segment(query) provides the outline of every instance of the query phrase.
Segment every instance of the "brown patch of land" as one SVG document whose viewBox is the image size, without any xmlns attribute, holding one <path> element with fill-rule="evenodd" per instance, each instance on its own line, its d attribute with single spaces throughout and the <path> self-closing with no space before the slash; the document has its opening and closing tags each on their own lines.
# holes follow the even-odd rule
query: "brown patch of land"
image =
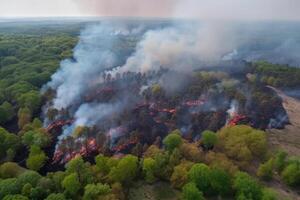
<svg viewBox="0 0 300 200">
<path fill-rule="evenodd" d="M 281 97 L 283 101 L 283 105 L 288 115 L 290 123 L 289 125 L 285 126 L 285 128 L 280 130 L 276 129 L 272 129 L 268 130 L 270 147 L 273 149 L 281 149 L 285 151 L 291 156 L 300 156 L 300 101 L 296 99 L 286 95 L 281 91 L 277 89 L 273 88 L 272 89 Z"/>
</svg>

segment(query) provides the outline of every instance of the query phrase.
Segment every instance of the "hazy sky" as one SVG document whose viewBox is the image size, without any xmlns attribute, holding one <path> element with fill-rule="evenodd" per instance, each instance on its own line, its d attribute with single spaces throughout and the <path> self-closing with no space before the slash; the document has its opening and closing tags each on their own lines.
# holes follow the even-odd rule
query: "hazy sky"
<svg viewBox="0 0 300 200">
<path fill-rule="evenodd" d="M 0 0 L 0 17 L 36 16 L 134 16 L 157 17 L 196 17 L 202 19 L 211 19 L 262 20 L 268 19 L 285 20 L 300 20 L 300 0 Z"/>
</svg>

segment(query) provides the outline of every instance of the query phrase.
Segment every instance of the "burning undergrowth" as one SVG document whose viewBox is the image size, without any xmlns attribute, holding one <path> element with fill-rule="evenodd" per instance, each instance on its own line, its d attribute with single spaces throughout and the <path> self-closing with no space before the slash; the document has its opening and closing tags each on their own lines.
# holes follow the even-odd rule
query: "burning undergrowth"
<svg viewBox="0 0 300 200">
<path fill-rule="evenodd" d="M 231 126 L 242 123 L 248 124 L 258 128 L 281 127 L 288 121 L 280 116 L 286 116 L 280 100 L 271 89 L 250 82 L 247 77 L 247 64 L 243 63 L 243 68 L 236 70 L 232 67 L 216 71 L 217 68 L 210 67 L 205 70 L 195 66 L 207 66 L 220 63 L 215 61 L 222 58 L 227 49 L 212 49 L 204 53 L 205 46 L 199 43 L 193 44 L 193 40 L 197 40 L 198 34 L 194 34 L 188 39 L 183 37 L 184 33 L 168 28 L 157 31 L 150 31 L 145 34 L 129 28 L 126 34 L 107 26 L 99 25 L 85 30 L 81 35 L 80 41 L 75 49 L 73 60 L 62 61 L 62 66 L 45 88 L 45 92 L 48 102 L 44 108 L 45 125 L 52 134 L 59 135 L 53 162 L 64 163 L 78 155 L 84 156 L 99 152 L 107 154 L 128 153 L 138 146 L 155 143 L 159 145 L 162 138 L 171 130 L 179 129 L 186 139 L 193 140 L 201 137 L 201 132 L 208 129 L 215 131 L 226 125 Z M 128 45 L 136 47 L 126 52 L 121 46 L 128 49 Z M 137 38 L 143 38 L 137 44 L 133 42 Z"/>
</svg>

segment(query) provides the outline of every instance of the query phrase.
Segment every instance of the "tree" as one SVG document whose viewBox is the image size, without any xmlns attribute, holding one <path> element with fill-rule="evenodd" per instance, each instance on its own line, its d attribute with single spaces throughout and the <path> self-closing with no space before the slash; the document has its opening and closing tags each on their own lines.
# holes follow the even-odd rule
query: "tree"
<svg viewBox="0 0 300 200">
<path fill-rule="evenodd" d="M 59 193 L 52 193 L 54 194 L 50 194 L 45 200 L 66 200 L 65 196 L 63 195 L 65 194 Z"/>
<path fill-rule="evenodd" d="M 168 151 L 171 152 L 176 148 L 179 148 L 183 141 L 182 140 L 181 136 L 175 132 L 175 133 L 174 132 L 170 133 L 168 136 L 167 135 L 163 141 L 163 143 Z"/>
<path fill-rule="evenodd" d="M 279 199 L 277 197 L 278 195 L 274 190 L 266 188 L 267 189 L 263 189 L 263 193 L 262 198 L 261 200 L 275 200 Z"/>
<path fill-rule="evenodd" d="M 26 132 L 22 137 L 22 143 L 28 147 L 32 146 L 33 145 L 37 146 L 41 148 L 43 148 L 50 144 L 51 139 L 50 138 L 48 134 L 42 131 L 42 129 L 38 130 L 31 130 Z"/>
<path fill-rule="evenodd" d="M 262 188 L 257 182 L 257 181 L 247 174 L 243 172 L 239 172 L 235 175 L 234 184 L 234 189 L 236 190 L 237 198 L 238 199 L 243 199 L 260 200 L 262 197 Z"/>
<path fill-rule="evenodd" d="M 31 145 L 29 156 L 27 160 L 26 161 L 26 166 L 30 169 L 36 171 L 38 171 L 45 163 L 47 159 L 47 157 L 45 153 L 40 149 L 40 147 L 33 145 L 32 147 Z"/>
<path fill-rule="evenodd" d="M 29 110 L 26 106 L 25 108 L 20 108 L 18 112 L 18 125 L 21 130 L 26 124 L 30 123 L 32 116 L 32 112 L 31 114 L 30 108 Z"/>
<path fill-rule="evenodd" d="M 197 187 L 195 183 L 192 182 L 187 184 L 183 187 L 183 199 L 186 200 L 204 200 L 203 194 Z"/>
<path fill-rule="evenodd" d="M 2 199 L 7 195 L 17 194 L 18 192 L 18 188 L 16 186 L 16 180 L 18 179 L 14 178 L 7 178 L 9 179 L 0 180 L 0 199 Z"/>
<path fill-rule="evenodd" d="M 206 149 L 210 149 L 213 148 L 217 141 L 217 136 L 214 132 L 207 130 L 203 132 L 202 135 L 202 140 L 203 144 Z"/>
<path fill-rule="evenodd" d="M 225 152 L 228 157 L 236 160 L 242 162 L 246 163 L 250 161 L 254 158 L 261 158 L 265 155 L 267 146 L 266 136 L 265 132 L 251 128 L 251 127 L 243 125 L 238 125 L 231 127 L 226 127 L 222 129 L 218 132 L 218 139 L 217 148 Z"/>
<path fill-rule="evenodd" d="M 300 161 L 293 161 L 285 167 L 281 174 L 281 176 L 283 180 L 287 185 L 292 186 L 299 186 L 300 184 Z"/>
<path fill-rule="evenodd" d="M 65 177 L 63 181 L 62 182 L 62 186 L 66 191 L 66 192 L 72 196 L 75 196 L 77 194 L 81 187 L 81 185 L 79 181 L 78 175 L 75 173 L 73 173 Z"/>
<path fill-rule="evenodd" d="M 25 184 L 29 183 L 32 187 L 36 187 L 37 185 L 37 184 L 42 177 L 41 175 L 34 171 L 28 170 L 26 171 L 20 175 L 18 177 L 16 182 L 16 186 L 18 189 L 19 192 L 23 187 Z"/>
<path fill-rule="evenodd" d="M 14 117 L 15 113 L 13 106 L 8 102 L 4 102 L 0 107 L 0 124 L 3 124 L 9 121 Z"/>
<path fill-rule="evenodd" d="M 3 200 L 30 200 L 26 197 L 18 194 L 16 195 L 8 195 L 3 198 Z"/>
<path fill-rule="evenodd" d="M 110 166 L 109 168 L 108 163 L 109 158 L 104 156 L 105 155 L 99 154 L 101 155 L 97 155 L 95 158 L 96 164 L 97 169 L 101 172 L 100 173 L 104 174 L 108 174 L 110 170 Z"/>
<path fill-rule="evenodd" d="M 274 160 L 274 165 L 275 169 L 279 172 L 283 172 L 282 171 L 286 165 L 287 163 L 286 164 L 287 157 L 287 153 L 283 151 L 280 151 L 276 153 Z"/>
<path fill-rule="evenodd" d="M 25 169 L 21 167 L 16 163 L 12 162 L 7 162 L 3 164 L 0 167 L 0 178 L 5 178 L 3 179 L 10 178 L 14 178 L 18 176 L 23 173 L 26 169 Z"/>
<path fill-rule="evenodd" d="M 66 164 L 66 173 L 69 174 L 75 173 L 78 175 L 79 181 L 82 185 L 85 185 L 93 182 L 94 181 L 94 177 L 92 172 L 91 167 L 89 163 L 83 161 L 82 157 L 78 157 L 73 159 Z"/>
<path fill-rule="evenodd" d="M 61 171 L 59 171 L 52 173 L 53 172 L 49 172 L 47 175 L 47 177 L 51 179 L 53 183 L 55 189 L 54 190 L 59 192 L 63 192 L 62 183 L 62 182 L 66 176 L 66 173 Z"/>
<path fill-rule="evenodd" d="M 272 179 L 273 175 L 274 158 L 273 160 L 272 158 L 270 159 L 266 162 L 260 165 L 257 172 L 257 176 L 266 180 L 268 180 Z"/>
<path fill-rule="evenodd" d="M 33 90 L 26 93 L 23 93 L 17 100 L 19 107 L 27 107 L 32 112 L 30 113 L 35 113 L 39 108 L 41 104 L 41 97 L 38 91 L 35 91 Z"/>
<path fill-rule="evenodd" d="M 204 161 L 204 156 L 205 156 L 203 152 L 196 144 L 192 143 L 183 143 L 180 148 L 180 151 L 183 157 L 188 160 L 194 162 L 199 162 Z"/>
<path fill-rule="evenodd" d="M 138 168 L 138 158 L 129 154 L 121 159 L 116 167 L 113 167 L 109 174 L 110 179 L 116 182 L 126 182 L 126 183 L 130 182 L 136 177 Z"/>
<path fill-rule="evenodd" d="M 14 134 L 12 134 L 5 130 L 4 128 L 0 127 L 0 159 L 12 160 L 16 152 L 20 146 L 20 141 L 19 137 Z"/>
<path fill-rule="evenodd" d="M 208 166 L 204 164 L 194 164 L 188 173 L 188 175 L 189 181 L 194 182 L 199 190 L 203 191 L 203 192 L 207 193 L 211 190 L 210 185 L 210 180 L 209 173 L 210 175 L 210 170 Z"/>
<path fill-rule="evenodd" d="M 109 185 L 105 184 L 97 183 L 99 184 L 90 184 L 86 185 L 84 189 L 84 193 L 83 200 L 92 200 L 97 199 L 101 196 L 103 196 L 109 194 L 111 191 L 111 189 Z"/>
<path fill-rule="evenodd" d="M 156 163 L 154 159 L 150 158 L 145 158 L 143 161 L 143 167 L 142 167 L 146 182 L 151 183 L 153 183 L 156 179 L 154 175 L 155 171 Z"/>
<path fill-rule="evenodd" d="M 171 184 L 173 188 L 179 189 L 181 188 L 187 183 L 188 179 L 188 172 L 194 163 L 188 161 L 186 162 L 187 161 L 181 163 L 175 167 L 174 168 L 172 175 L 170 179 Z"/>
<path fill-rule="evenodd" d="M 210 171 L 209 175 L 210 183 L 212 191 L 212 194 L 218 194 L 224 197 L 225 196 L 230 194 L 232 190 L 231 185 L 231 178 L 229 174 L 225 170 L 217 168 L 212 168 Z"/>
</svg>

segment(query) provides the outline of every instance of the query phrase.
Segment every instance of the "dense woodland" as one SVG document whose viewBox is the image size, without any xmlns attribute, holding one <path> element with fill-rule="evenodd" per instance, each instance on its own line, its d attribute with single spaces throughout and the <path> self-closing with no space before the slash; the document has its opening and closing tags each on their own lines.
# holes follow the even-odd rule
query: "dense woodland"
<svg viewBox="0 0 300 200">
<path fill-rule="evenodd" d="M 9 200 L 54 200 L 77 199 L 89 200 L 102 199 L 126 199 L 135 183 L 140 180 L 145 184 L 155 184 L 159 182 L 167 182 L 179 194 L 176 198 L 188 200 L 218 199 L 257 200 L 275 200 L 279 198 L 275 190 L 266 186 L 268 181 L 275 180 L 281 182 L 295 190 L 300 190 L 300 159 L 288 156 L 285 152 L 279 150 L 275 152 L 268 150 L 267 132 L 244 125 L 228 126 L 216 131 L 207 130 L 201 133 L 202 138 L 192 142 L 183 138 L 179 130 L 172 130 L 162 141 L 163 146 L 155 143 L 146 145 L 138 143 L 128 155 L 117 155 L 109 157 L 101 154 L 88 161 L 81 157 L 77 157 L 66 164 L 63 171 L 46 172 L 41 169 L 49 158 L 45 150 L 54 138 L 44 129 L 40 118 L 41 108 L 44 102 L 44 98 L 40 92 L 41 87 L 49 80 L 51 75 L 58 69 L 60 61 L 72 56 L 72 50 L 76 44 L 80 25 L 76 24 L 66 25 L 48 25 L 44 27 L 33 25 L 29 28 L 8 26 L 0 32 L 0 125 L 4 128 L 0 128 L 0 199 Z M 300 85 L 300 69 L 272 64 L 265 62 L 256 62 L 246 69 L 248 81 L 252 84 L 259 84 L 270 85 L 281 88 L 295 88 Z M 203 88 L 211 79 L 210 73 L 198 74 L 203 84 L 198 84 Z M 20 155 L 27 151 L 25 160 L 20 160 Z M 263 95 L 259 93 L 256 97 L 264 99 Z"/>
</svg>

